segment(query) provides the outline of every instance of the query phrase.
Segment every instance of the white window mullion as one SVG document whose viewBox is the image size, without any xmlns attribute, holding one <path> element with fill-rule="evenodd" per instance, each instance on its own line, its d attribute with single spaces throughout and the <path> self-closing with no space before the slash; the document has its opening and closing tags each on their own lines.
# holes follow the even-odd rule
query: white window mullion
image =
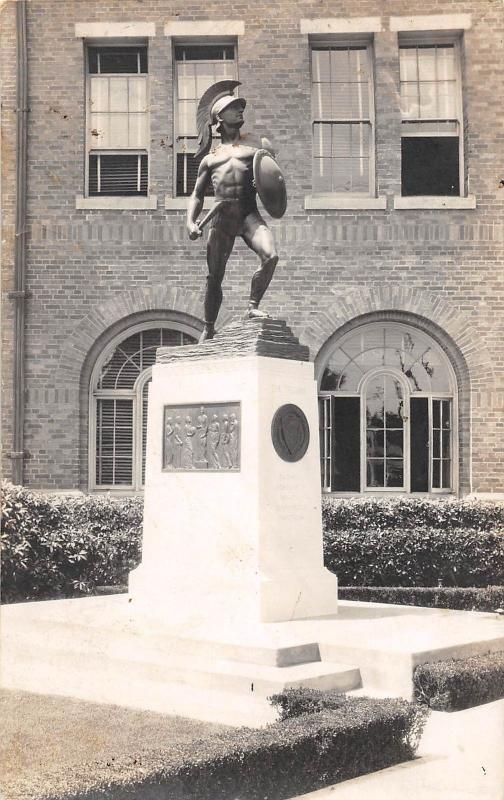
<svg viewBox="0 0 504 800">
<path fill-rule="evenodd" d="M 456 74 L 459 78 L 457 84 L 456 95 L 458 126 L 459 148 L 459 174 L 460 192 L 461 196 L 465 196 L 465 152 L 464 129 L 463 104 L 462 83 L 461 77 L 462 71 L 461 52 L 460 43 L 456 42 L 454 48 Z"/>
<path fill-rule="evenodd" d="M 403 389 L 404 395 L 403 430 L 403 486 L 405 491 L 410 493 L 411 489 L 411 469 L 410 465 L 411 457 L 411 419 L 410 396 L 409 388 L 405 385 Z"/>
<path fill-rule="evenodd" d="M 332 404 L 332 400 L 331 396 L 320 397 L 321 401 L 321 448 L 322 470 L 322 483 L 324 491 L 331 491 L 332 459 Z"/>
<path fill-rule="evenodd" d="M 432 465 L 433 459 L 433 400 L 432 396 L 429 396 L 428 401 L 428 425 L 429 429 L 428 434 L 428 446 L 429 450 L 428 461 L 428 481 L 429 491 L 433 492 L 433 469 Z"/>
<path fill-rule="evenodd" d="M 94 442 L 94 458 L 90 458 L 90 468 L 92 484 L 92 489 L 98 483 L 100 482 L 101 476 L 101 445 L 101 405 L 98 399 L 92 397 L 92 409 L 94 413 L 92 419 L 94 422 L 94 426 L 90 426 L 91 441 Z M 93 448 L 89 449 L 93 452 Z"/>
<path fill-rule="evenodd" d="M 332 479 L 332 460 L 333 456 L 332 451 L 333 447 L 332 424 L 332 398 L 329 398 L 329 402 L 326 405 L 325 411 L 326 415 L 326 424 L 325 445 L 327 456 L 327 479 L 326 483 L 328 488 L 331 489 Z"/>
<path fill-rule="evenodd" d="M 437 426 L 439 445 L 439 453 L 435 453 L 433 444 L 431 450 L 430 461 L 432 464 L 432 472 L 434 469 L 434 460 L 439 461 L 439 486 L 433 486 L 434 479 L 432 477 L 431 490 L 435 493 L 445 493 L 454 490 L 455 486 L 454 457 L 455 446 L 454 439 L 455 432 L 454 411 L 454 404 L 453 399 L 434 395 L 431 399 L 432 407 L 435 403 L 439 403 L 439 421 Z M 443 467 L 446 460 L 449 464 L 449 486 L 444 486 Z M 443 455 L 443 444 L 446 440 L 448 436 L 449 449 L 448 447 L 449 456 L 445 459 Z M 446 409 L 449 411 L 449 427 L 445 429 L 443 426 L 443 419 Z M 431 420 L 430 429 L 432 432 L 432 440 L 434 440 L 434 413 Z"/>
<path fill-rule="evenodd" d="M 115 448 L 116 440 L 116 432 L 117 406 L 117 402 L 114 398 L 113 403 L 113 426 L 112 449 L 112 484 L 115 485 L 116 483 L 116 446 Z"/>
<path fill-rule="evenodd" d="M 138 403 L 138 389 L 133 398 L 132 419 L 133 430 L 132 443 L 132 484 L 133 490 L 138 490 L 141 486 L 141 475 L 139 478 L 139 472 L 138 455 L 141 450 L 138 446 L 138 438 L 140 433 L 139 429 L 141 428 L 141 403 Z"/>
</svg>

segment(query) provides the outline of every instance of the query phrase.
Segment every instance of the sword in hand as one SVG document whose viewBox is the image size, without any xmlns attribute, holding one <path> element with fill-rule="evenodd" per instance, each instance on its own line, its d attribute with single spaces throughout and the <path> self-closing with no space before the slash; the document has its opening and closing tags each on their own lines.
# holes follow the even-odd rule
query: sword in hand
<svg viewBox="0 0 504 800">
<path fill-rule="evenodd" d="M 221 200 L 216 202 L 203 218 L 198 222 L 193 223 L 193 228 L 189 233 L 189 237 L 191 240 L 195 240 L 202 236 L 203 229 L 210 221 L 215 215 L 222 207 L 225 203 L 230 202 L 227 200 Z"/>
</svg>

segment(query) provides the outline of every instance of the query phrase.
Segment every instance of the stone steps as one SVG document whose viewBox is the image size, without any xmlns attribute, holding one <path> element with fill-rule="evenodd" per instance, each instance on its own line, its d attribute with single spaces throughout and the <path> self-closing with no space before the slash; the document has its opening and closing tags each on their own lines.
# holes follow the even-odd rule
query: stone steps
<svg viewBox="0 0 504 800">
<path fill-rule="evenodd" d="M 347 602 L 341 602 L 338 617 L 306 619 L 277 624 L 243 625 L 227 628 L 220 624 L 168 629 L 163 622 L 134 617 L 126 595 L 3 606 L 2 613 L 2 677 L 5 688 L 68 696 L 237 725 L 262 725 L 276 718 L 267 697 L 289 686 L 303 686 L 362 695 L 411 697 L 413 669 L 419 663 L 504 649 L 504 624 L 498 615 Z"/>
<path fill-rule="evenodd" d="M 346 664 L 321 661 L 318 645 L 312 643 L 277 646 L 267 641 L 234 643 L 161 635 L 159 629 L 139 631 L 124 619 L 105 618 L 93 612 L 94 604 L 92 598 L 88 605 L 62 601 L 60 608 L 52 603 L 12 608 L 3 617 L 2 685 L 6 688 L 75 697 L 85 700 L 145 709 L 233 725 L 264 725 L 276 719 L 276 712 L 266 698 L 286 688 L 302 686 L 343 692 L 358 688 L 362 684 L 358 668 Z"/>
<path fill-rule="evenodd" d="M 18 663 L 14 674 L 4 668 L 2 684 L 4 688 L 20 690 L 41 694 L 70 697 L 92 702 L 150 711 L 235 726 L 244 726 L 260 727 L 276 720 L 276 711 L 265 697 L 255 692 L 244 694 L 206 688 L 164 680 L 132 680 L 130 675 L 120 671 L 95 673 L 91 671 L 86 660 L 82 659 L 70 670 L 67 665 L 55 662 L 37 662 L 36 667 L 29 661 Z"/>
<path fill-rule="evenodd" d="M 86 654 L 94 650 L 113 658 L 140 658 L 158 663 L 174 656 L 251 663 L 259 666 L 284 668 L 312 662 L 321 662 L 319 647 L 316 642 L 282 644 L 248 641 L 229 641 L 212 638 L 195 638 L 172 632 L 162 632 L 158 626 L 153 631 L 143 630 L 137 625 L 121 625 L 111 626 L 110 621 L 104 620 L 102 628 L 74 617 L 71 621 L 45 619 L 41 617 L 35 620 L 20 617 L 14 626 L 3 625 L 3 641 L 16 643 L 28 639 L 32 647 L 51 648 L 51 641 L 56 641 L 60 650 L 68 646 L 72 651 Z"/>
<path fill-rule="evenodd" d="M 15 681 L 20 663 L 35 672 L 43 665 L 57 665 L 73 675 L 85 665 L 86 680 L 99 682 L 113 675 L 122 675 L 138 685 L 142 682 L 179 683 L 205 689 L 213 689 L 242 694 L 255 693 L 265 697 L 289 687 L 303 686 L 325 690 L 345 691 L 359 687 L 361 683 L 358 668 L 343 664 L 317 661 L 285 667 L 279 667 L 227 660 L 175 655 L 156 660 L 146 659 L 145 654 L 132 652 L 129 657 L 115 658 L 102 651 L 86 651 L 81 648 L 62 648 L 59 644 L 46 646 L 43 650 L 33 648 L 33 642 L 21 641 L 10 646 L 8 658 L 3 659 L 3 678 L 10 682 Z"/>
</svg>

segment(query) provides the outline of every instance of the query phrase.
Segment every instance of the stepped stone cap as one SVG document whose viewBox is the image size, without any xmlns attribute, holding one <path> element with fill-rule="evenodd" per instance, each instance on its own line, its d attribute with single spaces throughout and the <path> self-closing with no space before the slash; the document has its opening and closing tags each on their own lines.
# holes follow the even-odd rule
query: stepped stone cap
<svg viewBox="0 0 504 800">
<path fill-rule="evenodd" d="M 199 344 L 174 347 L 161 347 L 157 349 L 156 363 L 160 364 L 181 361 L 194 361 L 204 359 L 233 358 L 253 355 L 302 361 L 309 361 L 309 348 L 301 344 L 284 321 L 270 318 L 258 319 L 239 319 L 233 321 L 216 334 L 214 338 Z"/>
</svg>

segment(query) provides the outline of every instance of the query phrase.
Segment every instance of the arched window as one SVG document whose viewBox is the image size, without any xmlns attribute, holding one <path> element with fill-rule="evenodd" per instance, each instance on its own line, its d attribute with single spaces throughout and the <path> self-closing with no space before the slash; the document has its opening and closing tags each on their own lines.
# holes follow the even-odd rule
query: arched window
<svg viewBox="0 0 504 800">
<path fill-rule="evenodd" d="M 456 380 L 454 371 L 445 353 L 435 341 L 425 333 L 405 324 L 385 322 L 364 325 L 347 333 L 337 343 L 326 361 L 319 393 L 322 486 L 325 491 L 361 493 L 372 492 L 454 492 L 456 480 L 457 448 Z"/>
<path fill-rule="evenodd" d="M 177 346 L 194 343 L 196 339 L 182 325 L 175 323 L 162 324 L 154 322 L 131 328 L 113 340 L 99 358 L 92 373 L 90 392 L 89 459 L 90 489 L 105 489 L 140 490 L 144 485 L 146 441 L 148 385 L 156 355 L 156 349 L 161 346 Z"/>
</svg>

